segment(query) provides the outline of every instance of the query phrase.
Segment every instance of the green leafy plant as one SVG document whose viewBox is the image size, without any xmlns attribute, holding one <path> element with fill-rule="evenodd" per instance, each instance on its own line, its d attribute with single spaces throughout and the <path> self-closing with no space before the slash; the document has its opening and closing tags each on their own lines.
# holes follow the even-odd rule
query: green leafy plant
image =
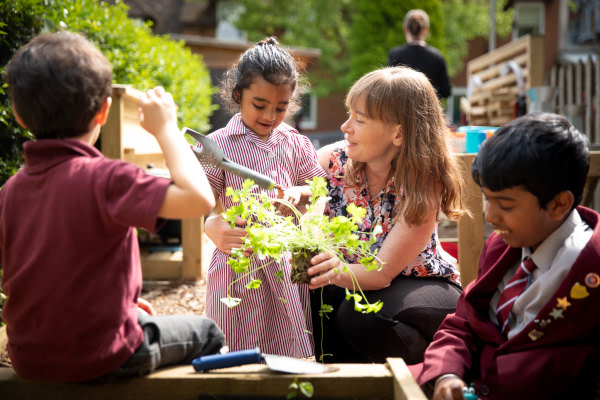
<svg viewBox="0 0 600 400">
<path fill-rule="evenodd" d="M 311 382 L 307 381 L 299 381 L 297 376 L 294 376 L 293 382 L 288 386 L 289 392 L 285 399 L 292 399 L 297 398 L 300 393 L 305 397 L 312 398 L 314 394 L 314 388 Z"/>
<path fill-rule="evenodd" d="M 240 274 L 239 278 L 229 284 L 226 298 L 220 299 L 229 307 L 233 307 L 240 303 L 242 299 L 230 297 L 229 290 L 234 283 L 248 276 L 251 281 L 245 286 L 249 289 L 258 289 L 262 282 L 252 275 L 269 264 L 253 268 L 253 260 L 270 258 L 272 262 L 280 261 L 291 253 L 293 255 L 291 277 L 293 283 L 308 283 L 309 279 L 301 268 L 310 266 L 310 257 L 321 252 L 328 252 L 343 260 L 346 254 L 355 254 L 367 271 L 379 270 L 381 261 L 377 257 L 377 250 L 371 252 L 371 248 L 382 228 L 378 224 L 373 230 L 368 241 L 360 240 L 358 233 L 358 225 L 366 214 L 366 210 L 353 204 L 347 207 L 350 217 L 338 216 L 331 219 L 323 214 L 324 206 L 330 199 L 327 194 L 326 180 L 316 176 L 312 181 L 308 181 L 312 193 L 304 214 L 288 201 L 270 197 L 264 192 L 258 191 L 252 180 L 246 180 L 240 190 L 233 190 L 230 186 L 226 191 L 226 195 L 231 197 L 235 205 L 226 210 L 222 216 L 234 226 L 237 215 L 246 220 L 246 235 L 241 247 L 233 250 L 232 255 L 228 262 L 234 271 Z M 382 308 L 383 302 L 368 303 L 353 273 L 345 263 L 343 268 L 335 273 L 349 273 L 353 284 L 352 290 L 346 289 L 346 299 L 354 302 L 355 310 L 364 313 L 377 312 Z M 331 311 L 331 306 L 322 303 L 320 312 L 321 316 Z M 289 209 L 291 215 L 283 216 L 278 205 L 283 205 Z M 276 275 L 283 282 L 283 271 L 279 270 Z"/>
</svg>

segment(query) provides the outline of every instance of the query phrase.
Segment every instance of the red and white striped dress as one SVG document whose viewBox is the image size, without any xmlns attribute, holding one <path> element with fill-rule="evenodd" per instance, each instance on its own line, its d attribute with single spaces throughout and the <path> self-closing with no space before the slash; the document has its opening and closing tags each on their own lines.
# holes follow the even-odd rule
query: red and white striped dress
<svg viewBox="0 0 600 400">
<path fill-rule="evenodd" d="M 228 255 L 217 249 L 213 253 L 207 276 L 207 316 L 213 319 L 223 330 L 229 349 L 233 351 L 259 347 L 262 352 L 297 357 L 307 357 L 313 355 L 313 339 L 307 332 L 312 332 L 312 327 L 307 285 L 291 284 L 289 276 L 290 266 L 287 261 L 280 263 L 274 262 L 253 274 L 254 278 L 263 281 L 259 289 L 246 289 L 249 277 L 236 282 L 230 290 L 230 296 L 243 299 L 235 308 L 229 308 L 219 299 L 227 297 L 227 286 L 240 277 L 227 263 Z M 299 185 L 306 185 L 305 181 L 316 176 L 326 176 L 319 164 L 315 149 L 307 137 L 299 134 L 293 127 L 283 123 L 271 133 L 266 143 L 242 124 L 240 113 L 231 118 L 225 128 L 220 129 L 209 135 L 223 150 L 229 159 L 270 177 L 283 188 Z M 231 198 L 225 195 L 226 187 L 240 189 L 243 179 L 217 168 L 205 170 L 210 183 L 219 196 L 224 211 L 233 205 Z M 285 282 L 278 282 L 275 273 L 283 269 Z M 252 267 L 268 264 L 271 260 L 256 261 Z M 271 196 L 276 197 L 276 190 L 272 190 Z"/>
</svg>

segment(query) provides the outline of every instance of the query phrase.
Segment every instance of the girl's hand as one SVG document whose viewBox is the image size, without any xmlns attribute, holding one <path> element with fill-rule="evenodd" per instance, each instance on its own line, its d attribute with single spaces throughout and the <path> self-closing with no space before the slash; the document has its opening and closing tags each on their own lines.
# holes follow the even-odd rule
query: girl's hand
<svg viewBox="0 0 600 400">
<path fill-rule="evenodd" d="M 207 218 L 205 222 L 205 232 L 209 238 L 221 252 L 231 255 L 232 253 L 232 249 L 241 247 L 243 240 L 246 235 L 246 230 L 242 227 L 246 225 L 246 220 L 236 216 L 236 226 L 232 229 L 229 222 L 225 221 L 221 214 Z"/>
<path fill-rule="evenodd" d="M 433 397 L 433 400 L 464 400 L 463 389 L 466 385 L 464 381 L 457 377 L 450 377 L 442 380 L 436 385 Z"/>
<path fill-rule="evenodd" d="M 284 190 L 282 199 L 290 203 L 296 207 L 303 214 L 307 208 L 303 207 L 307 204 L 308 197 L 310 196 L 310 192 L 307 186 L 294 186 Z M 285 205 L 281 203 L 277 203 L 277 208 L 280 213 L 284 216 L 293 216 L 294 212 Z"/>
<path fill-rule="evenodd" d="M 344 263 L 338 258 L 329 253 L 325 252 L 317 255 L 311 259 L 311 263 L 313 266 L 308 269 L 308 275 L 312 276 L 309 286 L 310 289 L 314 289 L 325 286 L 329 284 L 336 284 L 340 279 L 344 265 Z"/>
</svg>

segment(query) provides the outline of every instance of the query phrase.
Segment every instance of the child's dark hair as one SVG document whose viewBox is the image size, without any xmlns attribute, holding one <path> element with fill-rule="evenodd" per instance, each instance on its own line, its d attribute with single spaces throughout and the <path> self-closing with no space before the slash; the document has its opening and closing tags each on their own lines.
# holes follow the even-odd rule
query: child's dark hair
<svg viewBox="0 0 600 400">
<path fill-rule="evenodd" d="M 574 196 L 574 208 L 580 203 L 589 167 L 589 149 L 587 137 L 580 132 L 563 117 L 556 114 L 536 112 L 516 119 L 502 126 L 488 139 L 483 144 L 473 162 L 471 170 L 473 178 L 478 185 L 496 191 L 521 186 L 538 198 L 540 207 L 544 208 L 559 193 L 568 189 Z"/>
<path fill-rule="evenodd" d="M 245 51 L 238 60 L 227 72 L 221 84 L 220 96 L 229 111 L 233 113 L 238 111 L 241 103 L 242 90 L 249 88 L 257 77 L 261 77 L 268 82 L 277 86 L 289 86 L 292 90 L 293 94 L 287 109 L 289 114 L 293 114 L 299 109 L 300 103 L 299 98 L 306 91 L 296 63 L 290 54 L 280 46 L 275 37 L 270 37 L 259 42 L 253 47 Z"/>
<path fill-rule="evenodd" d="M 48 33 L 37 36 L 19 50 L 6 66 L 6 78 L 14 108 L 22 121 L 37 139 L 54 138 L 68 138 L 78 136 L 89 131 L 92 120 L 100 110 L 106 98 L 110 96 L 112 88 L 112 68 L 101 52 L 88 40 L 77 34 L 66 32 Z"/>
</svg>

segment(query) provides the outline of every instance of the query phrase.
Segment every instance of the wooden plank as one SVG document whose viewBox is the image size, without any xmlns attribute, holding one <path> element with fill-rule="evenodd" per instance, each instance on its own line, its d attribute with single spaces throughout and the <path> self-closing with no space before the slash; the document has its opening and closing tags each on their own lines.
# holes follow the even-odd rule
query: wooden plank
<svg viewBox="0 0 600 400">
<path fill-rule="evenodd" d="M 592 121 L 592 115 L 593 107 L 591 106 L 593 103 L 593 89 L 592 82 L 593 64 L 592 59 L 590 54 L 586 60 L 584 71 L 585 76 L 584 81 L 584 88 L 585 98 L 581 99 L 586 106 L 584 112 L 584 124 L 586 133 L 591 143 L 595 142 L 594 141 L 594 135 Z"/>
<path fill-rule="evenodd" d="M 202 268 L 203 254 L 202 235 L 204 224 L 204 218 L 194 218 L 190 219 L 183 219 L 181 226 L 182 243 L 187 244 L 183 249 L 183 257 L 181 273 L 182 279 L 189 280 L 199 280 L 204 278 L 205 273 Z"/>
<path fill-rule="evenodd" d="M 531 39 L 532 35 L 527 35 L 517 40 L 510 42 L 492 51 L 474 59 L 469 62 L 471 73 L 474 74 L 484 69 L 489 65 L 498 63 L 509 59 L 526 51 L 528 43 Z"/>
<path fill-rule="evenodd" d="M 158 252 L 141 252 L 142 275 L 144 280 L 178 280 L 182 279 L 183 251 L 177 251 L 173 252 L 167 251 L 162 251 Z"/>
<path fill-rule="evenodd" d="M 527 54 L 528 54 L 527 69 L 528 73 L 526 81 L 525 79 L 527 89 L 532 88 L 530 87 L 544 86 L 546 81 L 544 70 L 544 36 L 535 35 L 529 37 Z"/>
<path fill-rule="evenodd" d="M 461 282 L 464 287 L 476 278 L 477 274 L 477 267 L 484 240 L 483 235 L 483 227 L 484 223 L 482 197 L 481 190 L 471 177 L 471 165 L 476 154 L 468 154 L 465 153 L 457 155 L 465 185 L 465 191 L 464 198 L 466 207 L 469 211 L 471 215 L 462 215 L 459 219 L 457 224 L 458 246 L 458 265 L 461 276 Z"/>
<path fill-rule="evenodd" d="M 295 379 L 295 375 L 274 373 L 263 365 L 249 365 L 202 373 L 196 373 L 190 365 L 162 369 L 146 377 L 114 382 L 70 384 L 55 384 L 31 381 L 19 378 L 11 368 L 0 368 L 0 384 L 3 400 L 23 399 L 34 400 L 38 399 L 51 400 L 95 400 L 116 399 L 139 400 L 162 400 L 174 398 L 181 400 L 216 399 L 285 399 L 289 391 L 289 386 Z M 315 391 L 315 399 L 392 399 L 394 388 L 393 376 L 385 364 L 334 364 L 340 369 L 335 372 L 313 375 L 298 375 L 297 380 L 311 382 Z"/>
<path fill-rule="evenodd" d="M 484 81 L 494 77 L 500 76 L 500 73 L 505 66 L 507 65 L 508 61 L 507 61 L 500 64 L 495 64 L 476 74 L 481 78 L 482 81 Z M 528 58 L 527 54 L 523 54 L 513 58 L 509 61 L 513 61 L 517 63 L 521 68 L 525 69 L 528 64 Z"/>
<path fill-rule="evenodd" d="M 109 112 L 106 123 L 101 129 L 100 139 L 101 151 L 106 157 L 114 159 L 123 159 L 122 132 L 123 105 L 122 98 L 117 90 L 113 87 L 112 103 Z"/>
<path fill-rule="evenodd" d="M 394 400 L 426 400 L 427 398 L 410 372 L 403 359 L 399 358 L 387 358 L 387 364 L 393 375 L 394 379 Z"/>
</svg>

